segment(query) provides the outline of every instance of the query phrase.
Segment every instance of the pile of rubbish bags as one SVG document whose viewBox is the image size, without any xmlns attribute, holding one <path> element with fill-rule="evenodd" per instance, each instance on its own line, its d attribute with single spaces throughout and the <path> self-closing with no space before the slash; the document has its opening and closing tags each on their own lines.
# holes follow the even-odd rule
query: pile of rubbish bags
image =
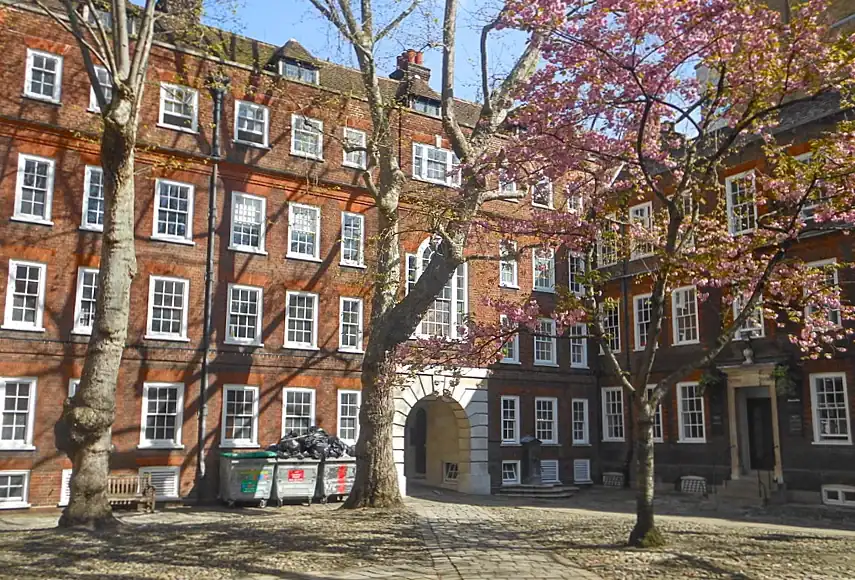
<svg viewBox="0 0 855 580">
<path fill-rule="evenodd" d="M 305 435 L 299 435 L 293 431 L 288 432 L 279 442 L 268 447 L 268 451 L 276 452 L 278 457 L 282 459 L 310 459 L 319 460 L 331 458 L 355 457 L 355 451 L 353 447 L 346 444 L 338 437 L 327 434 L 321 427 L 311 426 Z"/>
</svg>

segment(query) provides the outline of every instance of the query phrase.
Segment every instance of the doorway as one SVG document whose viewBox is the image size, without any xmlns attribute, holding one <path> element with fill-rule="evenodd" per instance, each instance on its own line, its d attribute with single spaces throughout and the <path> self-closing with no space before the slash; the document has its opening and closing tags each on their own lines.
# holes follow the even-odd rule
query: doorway
<svg viewBox="0 0 855 580">
<path fill-rule="evenodd" d="M 424 407 L 419 407 L 416 410 L 412 425 L 410 429 L 410 445 L 413 451 L 414 459 L 413 467 L 414 477 L 424 478 L 427 470 L 427 451 L 426 447 L 427 439 L 427 413 Z"/>
<path fill-rule="evenodd" d="M 746 402 L 748 429 L 749 464 L 751 470 L 773 470 L 775 463 L 771 398 L 748 398 Z"/>
</svg>

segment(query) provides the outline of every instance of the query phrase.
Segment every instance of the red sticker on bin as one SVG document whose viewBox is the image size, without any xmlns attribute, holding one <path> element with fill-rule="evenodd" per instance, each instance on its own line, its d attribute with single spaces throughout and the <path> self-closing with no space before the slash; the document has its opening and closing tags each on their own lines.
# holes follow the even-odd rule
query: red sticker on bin
<svg viewBox="0 0 855 580">
<path fill-rule="evenodd" d="M 305 477 L 305 472 L 301 469 L 293 469 L 288 471 L 288 482 L 295 482 L 304 481 Z"/>
</svg>

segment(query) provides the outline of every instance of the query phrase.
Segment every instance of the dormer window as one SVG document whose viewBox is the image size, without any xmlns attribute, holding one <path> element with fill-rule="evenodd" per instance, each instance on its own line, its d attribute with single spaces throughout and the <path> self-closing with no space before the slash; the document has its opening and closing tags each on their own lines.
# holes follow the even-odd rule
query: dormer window
<svg viewBox="0 0 855 580">
<path fill-rule="evenodd" d="M 415 97 L 412 102 L 412 106 L 413 110 L 437 117 L 441 117 L 441 102 L 432 99 L 421 97 Z"/>
<path fill-rule="evenodd" d="M 317 68 L 306 63 L 291 59 L 285 59 L 280 62 L 280 74 L 287 78 L 310 84 L 319 84 L 319 77 Z"/>
</svg>

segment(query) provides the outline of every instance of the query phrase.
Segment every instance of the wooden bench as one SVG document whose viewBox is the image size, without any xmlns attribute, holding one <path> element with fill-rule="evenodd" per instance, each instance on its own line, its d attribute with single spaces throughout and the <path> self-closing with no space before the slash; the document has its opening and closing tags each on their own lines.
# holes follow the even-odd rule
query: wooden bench
<svg viewBox="0 0 855 580">
<path fill-rule="evenodd" d="M 154 513 L 156 489 L 152 484 L 151 474 L 114 475 L 108 475 L 107 488 L 108 501 L 112 505 L 128 505 L 135 504 L 138 510 L 143 509 L 150 513 Z"/>
</svg>

